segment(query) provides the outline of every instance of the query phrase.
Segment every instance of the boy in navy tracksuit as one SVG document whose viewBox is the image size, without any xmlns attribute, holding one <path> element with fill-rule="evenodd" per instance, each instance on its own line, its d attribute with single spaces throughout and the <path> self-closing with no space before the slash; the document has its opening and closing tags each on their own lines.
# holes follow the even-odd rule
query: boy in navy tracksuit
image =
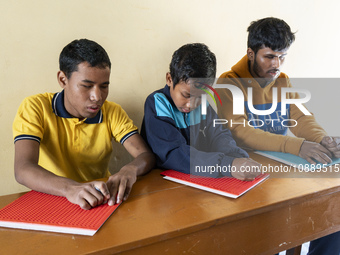
<svg viewBox="0 0 340 255">
<path fill-rule="evenodd" d="M 243 180 L 253 180 L 260 172 L 260 164 L 250 159 L 247 153 L 237 146 L 229 130 L 220 125 L 213 126 L 213 120 L 218 118 L 212 107 L 208 105 L 206 115 L 201 113 L 201 96 L 204 92 L 202 88 L 206 88 L 198 78 L 209 78 L 212 84 L 216 74 L 216 57 L 204 44 L 195 43 L 182 46 L 173 54 L 169 72 L 166 75 L 166 86 L 162 89 L 156 91 L 149 95 L 145 103 L 145 113 L 141 133 L 157 157 L 157 164 L 159 168 L 171 169 L 186 173 L 197 175 L 213 177 L 231 176 Z M 245 171 L 246 167 L 252 167 L 253 171 Z"/>
</svg>

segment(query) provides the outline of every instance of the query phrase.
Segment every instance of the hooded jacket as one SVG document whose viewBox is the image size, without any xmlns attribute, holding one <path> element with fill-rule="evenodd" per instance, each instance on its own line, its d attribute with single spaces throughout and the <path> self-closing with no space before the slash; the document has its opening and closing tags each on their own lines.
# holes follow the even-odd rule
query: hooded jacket
<svg viewBox="0 0 340 255">
<path fill-rule="evenodd" d="M 259 150 L 278 151 L 298 155 L 302 144 L 304 140 L 320 143 L 323 137 L 327 135 L 325 131 L 316 121 L 313 115 L 306 115 L 294 104 L 287 105 L 287 115 L 282 115 L 281 92 L 281 88 L 291 88 L 290 80 L 286 74 L 280 73 L 279 77 L 263 88 L 259 84 L 256 79 L 254 79 L 250 73 L 248 65 L 249 60 L 246 54 L 230 71 L 221 74 L 218 83 L 229 84 L 235 85 L 243 92 L 244 98 L 245 110 L 243 115 L 233 115 L 233 97 L 231 93 L 228 89 L 216 89 L 222 100 L 222 106 L 218 105 L 218 113 L 219 117 L 228 120 L 229 125 L 228 127 L 231 131 L 236 141 L 239 146 Z M 275 111 L 269 115 L 257 115 L 252 113 L 248 106 L 248 101 L 252 99 L 252 104 L 256 110 L 266 110 L 271 108 L 275 94 L 274 89 L 277 88 L 277 105 Z M 286 93 L 286 99 L 299 99 L 298 93 Z M 248 88 L 252 88 L 253 98 L 249 98 L 248 92 Z M 295 136 L 287 136 L 288 128 Z M 236 123 L 241 123 L 243 124 L 230 125 L 231 122 Z"/>
</svg>

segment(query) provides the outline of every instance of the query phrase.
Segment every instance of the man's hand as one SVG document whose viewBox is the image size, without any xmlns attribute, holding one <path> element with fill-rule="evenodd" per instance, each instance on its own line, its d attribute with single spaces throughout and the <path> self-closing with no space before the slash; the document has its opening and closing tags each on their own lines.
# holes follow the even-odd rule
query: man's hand
<svg viewBox="0 0 340 255">
<path fill-rule="evenodd" d="M 313 160 L 316 160 L 323 164 L 327 164 L 332 162 L 331 157 L 332 159 L 332 153 L 326 148 L 322 145 L 314 142 L 304 141 L 300 149 L 299 156 L 305 159 L 310 163 L 312 164 L 316 164 L 317 163 Z"/>
<path fill-rule="evenodd" d="M 131 191 L 133 185 L 136 181 L 137 177 L 137 172 L 132 166 L 126 165 L 117 173 L 109 177 L 109 178 L 106 184 L 110 193 L 110 198 L 107 203 L 111 206 L 115 204 L 116 203 L 121 203 L 121 202 L 126 200 L 128 197 Z"/>
<path fill-rule="evenodd" d="M 105 182 L 94 181 L 87 183 L 78 183 L 74 185 L 69 185 L 65 197 L 72 203 L 77 204 L 83 209 L 88 210 L 92 208 L 107 202 L 110 198 L 110 194 L 107 186 Z"/>
<path fill-rule="evenodd" d="M 262 173 L 261 168 L 262 165 L 259 163 L 250 158 L 235 158 L 233 161 L 232 166 L 235 170 L 236 167 L 236 171 L 232 171 L 232 176 L 240 180 L 251 181 L 255 179 L 255 177 L 256 177 Z"/>
<path fill-rule="evenodd" d="M 340 158 L 340 137 L 336 137 L 326 136 L 322 139 L 321 144 L 322 145 L 331 152 L 334 157 L 339 158 Z"/>
<path fill-rule="evenodd" d="M 110 193 L 110 198 L 108 201 L 108 205 L 113 205 L 116 203 L 120 203 L 128 198 L 131 191 L 133 185 L 136 181 L 138 176 L 142 175 L 148 172 L 155 164 L 155 157 L 148 147 L 145 142 L 139 134 L 134 134 L 127 139 L 123 144 L 126 149 L 134 159 L 133 161 L 121 168 L 119 172 L 109 177 L 109 178 L 106 184 Z"/>
</svg>

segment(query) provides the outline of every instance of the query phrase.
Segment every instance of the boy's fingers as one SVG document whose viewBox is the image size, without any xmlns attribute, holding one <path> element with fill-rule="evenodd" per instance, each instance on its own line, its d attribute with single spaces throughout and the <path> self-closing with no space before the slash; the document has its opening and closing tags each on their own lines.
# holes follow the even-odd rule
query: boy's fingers
<svg viewBox="0 0 340 255">
<path fill-rule="evenodd" d="M 123 200 L 126 201 L 130 194 L 132 188 L 128 186 L 126 186 L 125 193 Z"/>
<path fill-rule="evenodd" d="M 91 209 L 93 207 L 84 199 L 82 199 L 78 204 L 82 209 L 87 210 Z"/>
<path fill-rule="evenodd" d="M 99 192 L 100 192 L 102 196 L 104 196 L 105 199 L 109 199 L 110 197 L 110 193 L 108 188 L 105 182 L 95 182 L 94 184 L 94 188 Z"/>
<path fill-rule="evenodd" d="M 118 192 L 116 203 L 120 203 L 124 200 L 123 199 L 125 193 L 127 182 L 127 180 L 123 179 L 120 182 Z"/>
<path fill-rule="evenodd" d="M 103 196 L 100 194 L 98 194 L 99 192 L 93 189 L 93 190 L 85 192 L 82 198 L 85 202 L 86 201 L 89 206 L 92 207 L 92 208 L 97 206 L 103 202 Z M 87 208 L 88 208 L 86 204 L 82 202 L 83 206 Z"/>
<path fill-rule="evenodd" d="M 111 206 L 113 206 L 115 203 L 115 199 L 116 198 L 112 197 L 108 200 L 108 205 Z"/>
<path fill-rule="evenodd" d="M 113 183 L 110 188 L 110 197 L 108 201 L 108 205 L 110 206 L 114 205 L 116 201 L 117 191 L 118 191 L 117 189 L 117 185 L 113 185 Z"/>
</svg>

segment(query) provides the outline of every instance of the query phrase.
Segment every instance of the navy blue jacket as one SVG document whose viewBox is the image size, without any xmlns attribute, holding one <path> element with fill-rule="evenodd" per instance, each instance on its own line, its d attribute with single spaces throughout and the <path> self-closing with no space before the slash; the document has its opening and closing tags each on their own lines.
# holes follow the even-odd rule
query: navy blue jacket
<svg viewBox="0 0 340 255">
<path fill-rule="evenodd" d="M 189 173 L 197 175 L 213 177 L 231 176 L 230 172 L 223 171 L 208 172 L 207 169 L 214 170 L 211 166 L 218 170 L 217 166 L 221 167 L 225 166 L 224 170 L 231 167 L 234 158 L 249 157 L 247 153 L 236 145 L 230 131 L 221 125 L 217 125 L 213 128 L 213 119 L 218 119 L 217 115 L 209 104 L 206 115 L 201 115 L 201 107 L 198 107 L 189 113 L 182 113 L 176 107 L 170 95 L 169 87 L 166 85 L 163 89 L 157 90 L 148 96 L 145 103 L 144 116 L 141 132 L 141 134 L 156 156 L 157 160 L 157 166 L 160 168 L 176 170 L 185 173 Z M 200 172 L 196 171 L 201 168 Z"/>
</svg>

